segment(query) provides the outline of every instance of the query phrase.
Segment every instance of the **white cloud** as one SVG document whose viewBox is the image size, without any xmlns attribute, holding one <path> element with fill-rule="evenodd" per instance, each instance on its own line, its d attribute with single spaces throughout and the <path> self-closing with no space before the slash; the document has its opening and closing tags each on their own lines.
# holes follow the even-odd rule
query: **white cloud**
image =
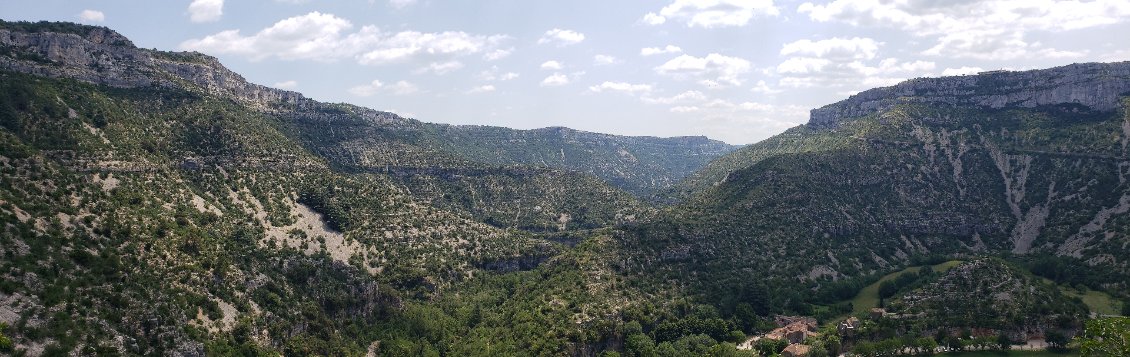
<svg viewBox="0 0 1130 357">
<path fill-rule="evenodd" d="M 935 62 L 917 60 L 909 62 L 905 62 L 892 58 L 884 59 L 874 64 L 868 64 L 859 60 L 846 60 L 836 61 L 819 58 L 794 57 L 786 60 L 777 66 L 776 73 L 783 75 L 777 84 L 784 87 L 801 88 L 821 87 L 828 88 L 846 88 L 858 90 L 879 86 L 893 85 L 908 78 L 927 75 L 931 73 L 936 66 Z"/>
<path fill-rule="evenodd" d="M 834 63 L 830 60 L 819 58 L 794 57 L 787 59 L 777 66 L 776 71 L 782 74 L 809 74 L 822 72 L 824 68 Z"/>
<path fill-rule="evenodd" d="M 409 82 L 401 80 L 391 85 L 386 85 L 378 80 L 374 80 L 368 84 L 351 87 L 348 91 L 352 94 L 357 96 L 366 97 L 378 94 L 384 92 L 389 92 L 396 95 L 405 95 L 420 92 L 417 86 Z"/>
<path fill-rule="evenodd" d="M 548 31 L 538 40 L 538 44 L 555 43 L 560 47 L 577 44 L 581 42 L 585 39 L 585 35 L 575 31 L 555 28 Z"/>
<path fill-rule="evenodd" d="M 275 89 L 276 88 L 283 89 L 291 89 L 296 88 L 298 84 L 297 81 L 293 80 L 287 80 L 289 81 L 278 82 L 274 84 Z"/>
<path fill-rule="evenodd" d="M 222 15 L 222 11 L 224 0 L 194 0 L 188 7 L 191 22 L 210 22 L 219 20 Z"/>
<path fill-rule="evenodd" d="M 420 92 L 417 86 L 409 82 L 401 80 L 395 83 L 391 88 L 392 92 L 397 95 L 405 95 Z"/>
<path fill-rule="evenodd" d="M 437 75 L 441 75 L 449 73 L 464 67 L 464 63 L 453 60 L 452 61 L 440 62 L 433 62 L 424 67 L 417 69 L 414 73 L 418 74 L 430 72 Z"/>
<path fill-rule="evenodd" d="M 559 62 L 554 60 L 550 60 L 550 61 L 543 62 L 540 66 L 541 69 L 546 70 L 559 70 L 563 68 L 563 64 Z"/>
<path fill-rule="evenodd" d="M 515 48 L 508 48 L 506 49 L 498 49 L 488 52 L 483 55 L 483 59 L 489 61 L 493 61 L 505 58 L 509 56 L 514 52 Z"/>
<path fill-rule="evenodd" d="M 643 18 L 640 21 L 646 24 L 651 25 L 658 25 L 662 24 L 666 22 L 666 18 L 665 17 L 652 12 L 648 12 L 650 13 L 645 14 Z"/>
<path fill-rule="evenodd" d="M 542 81 L 540 85 L 544 87 L 549 86 L 562 86 L 568 84 L 570 81 L 569 77 L 563 74 L 559 73 L 555 73 L 547 77 Z"/>
<path fill-rule="evenodd" d="M 389 6 L 399 9 L 416 4 L 418 0 L 389 0 Z"/>
<path fill-rule="evenodd" d="M 688 103 L 698 103 L 707 100 L 707 97 L 701 91 L 691 90 L 669 97 L 662 97 L 656 98 L 646 97 L 641 97 L 641 99 L 644 103 L 651 104 L 665 104 Z"/>
<path fill-rule="evenodd" d="M 105 20 L 105 16 L 103 12 L 95 10 L 86 9 L 81 12 L 78 16 L 80 20 L 88 22 L 102 22 Z"/>
<path fill-rule="evenodd" d="M 714 53 L 701 58 L 688 55 L 681 55 L 655 68 L 657 73 L 678 78 L 689 76 L 706 77 L 710 82 L 726 85 L 740 85 L 742 81 L 739 77 L 750 71 L 751 65 L 749 61 L 740 58 L 726 56 Z"/>
<path fill-rule="evenodd" d="M 467 91 L 468 94 L 486 93 L 495 91 L 496 89 L 494 85 L 483 85 L 471 89 L 471 90 Z"/>
<path fill-rule="evenodd" d="M 1027 40 L 1025 35 L 1034 31 L 1058 32 L 1114 24 L 1130 19 L 1130 2 L 1122 0 L 1097 0 L 1093 1 L 1057 0 L 950 1 L 887 1 L 865 0 L 835 0 L 822 5 L 805 3 L 796 8 L 799 13 L 806 14 L 813 20 L 821 22 L 836 21 L 858 26 L 893 27 L 919 37 L 935 38 L 938 42 L 923 53 L 930 55 L 1000 60 L 1037 56 L 1075 57 L 1081 53 L 1056 50 Z"/>
<path fill-rule="evenodd" d="M 622 63 L 623 61 L 613 56 L 609 55 L 601 55 L 599 54 L 594 56 L 594 65 L 610 65 Z"/>
<path fill-rule="evenodd" d="M 435 33 L 425 33 L 414 31 L 403 31 L 390 36 L 371 40 L 377 49 L 358 55 L 359 62 L 363 64 L 380 64 L 404 61 L 416 56 L 458 56 L 479 53 L 508 38 L 500 35 L 490 36 L 472 35 L 464 32 L 450 31 Z M 360 33 L 366 33 L 365 28 Z"/>
<path fill-rule="evenodd" d="M 783 45 L 780 54 L 785 56 L 792 55 L 798 55 L 822 58 L 847 59 L 873 59 L 876 55 L 881 44 L 873 39 L 856 37 L 845 39 L 839 37 L 823 40 L 813 41 L 804 39 Z"/>
<path fill-rule="evenodd" d="M 759 93 L 767 95 L 771 95 L 781 93 L 782 90 L 770 88 L 767 83 L 763 80 L 759 80 L 751 89 L 752 92 Z"/>
<path fill-rule="evenodd" d="M 663 8 L 657 13 L 647 13 L 641 21 L 651 25 L 657 25 L 665 23 L 668 19 L 676 19 L 682 21 L 689 27 L 698 27 L 709 28 L 731 26 L 746 26 L 754 16 L 777 16 L 781 13 L 772 0 L 675 0 Z"/>
<path fill-rule="evenodd" d="M 875 62 L 880 52 L 881 43 L 869 38 L 852 37 L 854 38 L 834 38 L 814 41 L 806 39 L 784 44 L 779 54 L 788 57 L 771 70 L 782 77 L 778 81 L 778 86 L 796 88 L 810 88 L 814 87 L 847 89 L 849 92 L 877 86 L 891 85 L 910 77 L 927 75 L 936 67 L 934 62 L 917 60 L 913 61 L 903 61 L 893 58 L 886 58 Z M 760 82 L 751 91 L 767 94 L 773 94 L 781 91 L 771 89 L 767 83 Z"/>
<path fill-rule="evenodd" d="M 214 54 L 232 54 L 244 56 L 253 61 L 268 59 L 332 61 L 351 58 L 359 63 L 375 65 L 422 60 L 447 61 L 457 57 L 494 51 L 510 37 L 502 35 L 477 35 L 454 31 L 430 33 L 411 31 L 386 33 L 374 26 L 365 26 L 355 32 L 349 32 L 355 26 L 349 21 L 331 14 L 312 12 L 307 14 L 284 19 L 250 36 L 241 35 L 240 30 L 227 30 L 199 39 L 191 39 L 181 43 L 180 48 Z"/>
<path fill-rule="evenodd" d="M 500 70 L 498 66 L 492 66 L 491 70 L 485 70 L 480 72 L 477 76 L 480 79 L 487 81 L 507 81 L 515 79 L 519 77 L 520 75 L 514 72 L 510 72 L 500 73 Z"/>
<path fill-rule="evenodd" d="M 695 106 L 677 106 L 669 109 L 670 112 L 677 113 L 686 113 L 697 112 L 701 110 L 699 107 Z"/>
<path fill-rule="evenodd" d="M 628 93 L 626 94 L 645 93 L 649 92 L 654 88 L 650 85 L 644 84 L 634 84 L 623 82 L 614 82 L 606 81 L 599 85 L 590 86 L 589 90 L 596 93 L 600 93 L 606 91 Z"/>
<path fill-rule="evenodd" d="M 650 56 L 659 54 L 674 53 L 680 53 L 683 51 L 679 46 L 668 45 L 662 48 L 654 47 L 642 48 L 639 55 L 646 56 Z"/>
</svg>

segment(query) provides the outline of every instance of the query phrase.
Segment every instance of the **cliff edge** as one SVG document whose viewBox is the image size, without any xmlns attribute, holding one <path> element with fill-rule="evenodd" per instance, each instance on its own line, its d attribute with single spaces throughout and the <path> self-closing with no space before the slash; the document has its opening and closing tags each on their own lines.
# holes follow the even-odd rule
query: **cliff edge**
<svg viewBox="0 0 1130 357">
<path fill-rule="evenodd" d="M 845 100 L 812 110 L 808 125 L 818 127 L 834 127 L 842 120 L 866 115 L 886 110 L 900 103 L 914 103 L 947 104 L 957 106 L 979 106 L 989 108 L 1018 107 L 1030 108 L 1049 105 L 1074 104 L 1083 105 L 1097 111 L 1110 111 L 1120 108 L 1120 97 L 1130 93 L 1130 62 L 1090 63 L 1075 64 L 1047 69 L 1023 71 L 989 71 L 974 75 L 911 79 L 893 86 L 872 89 L 858 93 Z"/>
</svg>

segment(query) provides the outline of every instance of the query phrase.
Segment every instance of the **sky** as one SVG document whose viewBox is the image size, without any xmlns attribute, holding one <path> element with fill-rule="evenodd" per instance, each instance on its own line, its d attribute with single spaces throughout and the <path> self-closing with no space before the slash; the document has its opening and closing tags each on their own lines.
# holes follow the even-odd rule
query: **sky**
<svg viewBox="0 0 1130 357">
<path fill-rule="evenodd" d="M 971 74 L 987 70 L 1045 68 L 1081 62 L 1130 61 L 1130 0 L 799 0 L 761 0 L 569 1 L 505 0 L 446 1 L 430 0 L 6 0 L 0 2 L 0 20 L 68 21 L 109 27 L 130 38 L 138 47 L 207 53 L 252 82 L 300 92 L 319 101 L 352 103 L 429 122 L 502 126 L 523 129 L 557 126 L 622 135 L 675 136 L 701 135 L 735 144 L 753 143 L 808 121 L 808 110 L 847 98 L 856 92 L 917 77 Z"/>
</svg>

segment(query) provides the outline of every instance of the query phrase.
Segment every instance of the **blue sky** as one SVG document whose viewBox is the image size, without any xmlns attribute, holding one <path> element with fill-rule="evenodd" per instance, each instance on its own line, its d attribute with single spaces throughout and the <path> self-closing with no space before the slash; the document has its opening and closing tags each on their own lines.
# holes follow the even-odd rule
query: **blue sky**
<svg viewBox="0 0 1130 357">
<path fill-rule="evenodd" d="M 2 19 L 71 21 L 110 27 L 131 38 L 140 48 L 203 51 L 255 83 L 298 91 L 318 100 L 351 103 L 431 122 L 492 125 L 524 129 L 553 126 L 616 134 L 665 136 L 702 135 L 736 144 L 755 142 L 807 121 L 808 109 L 835 102 L 859 91 L 916 77 L 967 74 L 984 70 L 1041 68 L 1081 62 L 1130 60 L 1130 0 L 1065 1 L 1061 0 L 805 0 L 534 1 L 530 0 L 439 1 L 435 0 L 105 0 L 11 0 L 0 3 Z"/>
</svg>

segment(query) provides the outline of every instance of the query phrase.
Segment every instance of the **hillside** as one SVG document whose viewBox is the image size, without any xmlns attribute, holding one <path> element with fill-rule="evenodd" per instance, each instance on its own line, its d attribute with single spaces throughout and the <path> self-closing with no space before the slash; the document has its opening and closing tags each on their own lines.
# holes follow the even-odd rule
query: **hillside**
<svg viewBox="0 0 1130 357">
<path fill-rule="evenodd" d="M 1058 330 L 1074 330 L 1079 328 L 1087 310 L 1081 302 L 1074 301 L 1060 292 L 1055 285 L 1046 283 L 1002 261 L 984 258 L 966 262 L 948 271 L 920 288 L 910 290 L 892 299 L 886 305 L 887 317 L 895 320 L 906 331 L 910 331 L 916 324 L 919 328 L 935 326 L 943 329 L 962 328 L 979 328 L 1012 335 L 1011 340 L 1026 341 L 1030 336 Z M 1032 319 L 1033 315 L 1041 318 Z"/>
<path fill-rule="evenodd" d="M 650 222 L 632 226 L 626 238 L 630 250 L 641 249 L 638 272 L 660 272 L 661 279 L 693 280 L 706 297 L 726 310 L 746 297 L 750 279 L 763 281 L 755 286 L 782 300 L 772 306 L 792 305 L 789 312 L 829 306 L 849 296 L 853 279 L 896 269 L 923 257 L 1004 254 L 1080 259 L 1092 270 L 1110 273 L 1095 286 L 1117 292 L 1127 292 L 1130 256 L 1125 255 L 1130 219 L 1126 213 L 1130 187 L 1125 177 L 1130 164 L 1126 143 L 1130 140 L 1130 100 L 1120 91 L 1130 80 L 1130 63 L 1078 65 L 1014 75 L 995 74 L 908 82 L 916 92 L 906 93 L 907 84 L 864 92 L 846 101 L 813 111 L 813 122 L 723 156 L 692 177 L 683 190 L 691 199 Z M 937 83 L 943 94 L 956 89 L 947 83 L 957 81 L 982 91 L 981 80 L 993 80 L 1017 94 L 1005 95 L 1017 101 L 972 101 L 935 94 L 921 83 Z M 1102 105 L 1091 107 L 1075 102 L 1090 77 L 1101 91 Z M 1034 80 L 1043 76 L 1071 78 L 1064 87 L 1047 88 L 1045 83 Z M 822 291 L 811 296 L 791 295 L 795 283 Z M 829 119 L 827 108 L 870 108 L 833 110 L 846 115 Z M 898 99 L 876 99 L 877 93 L 897 93 Z M 1118 108 L 1111 108 L 1111 98 L 1117 98 Z"/>
<path fill-rule="evenodd" d="M 701 137 L 661 138 L 616 136 L 558 128 L 527 130 L 427 123 L 349 104 L 326 103 L 248 82 L 207 55 L 140 49 L 111 29 L 63 23 L 0 22 L 0 257 L 0 354 L 249 355 L 597 355 L 605 351 L 637 355 L 748 355 L 737 344 L 796 321 L 834 322 L 853 313 L 852 299 L 873 282 L 890 313 L 923 317 L 918 323 L 884 331 L 874 339 L 944 330 L 1053 328 L 1076 333 L 1085 307 L 1040 279 L 1129 300 L 1130 262 L 1130 63 L 1083 64 L 1043 70 L 915 80 L 869 91 L 813 111 L 810 123 L 740 149 Z M 825 352 L 842 352 L 838 334 L 826 330 L 810 341 Z M 943 273 L 921 268 L 956 259 L 966 262 Z M 786 346 L 767 341 L 754 348 L 779 352 Z"/>
</svg>

